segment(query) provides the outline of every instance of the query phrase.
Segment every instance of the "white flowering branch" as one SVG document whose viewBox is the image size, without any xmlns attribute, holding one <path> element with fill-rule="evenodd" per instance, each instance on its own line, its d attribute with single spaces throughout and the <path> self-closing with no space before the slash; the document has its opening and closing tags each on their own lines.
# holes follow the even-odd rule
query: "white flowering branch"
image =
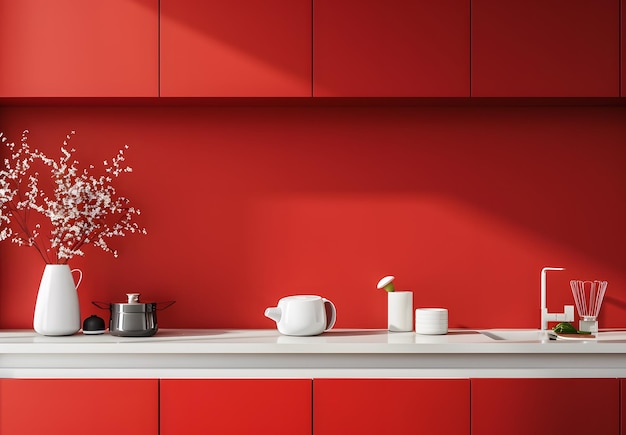
<svg viewBox="0 0 626 435">
<path fill-rule="evenodd" d="M 74 130 L 64 140 L 59 161 L 49 158 L 41 151 L 29 149 L 27 129 L 22 135 L 20 147 L 11 142 L 0 132 L 0 141 L 8 148 L 9 154 L 0 168 L 0 241 L 9 240 L 21 246 L 33 246 L 47 263 L 65 263 L 75 255 L 84 255 L 83 246 L 90 243 L 117 257 L 118 252 L 108 246 L 107 240 L 115 236 L 124 236 L 130 233 L 146 234 L 146 230 L 133 221 L 141 211 L 129 205 L 130 201 L 125 197 L 118 195 L 111 182 L 122 174 L 132 172 L 132 168 L 124 165 L 124 148 L 109 162 L 104 160 L 104 175 L 98 176 L 90 175 L 87 169 L 79 170 L 77 161 L 72 159 L 73 149 L 67 149 Z M 34 170 L 36 163 L 50 171 L 52 185 L 41 187 L 38 172 Z M 40 234 L 47 229 L 50 237 L 44 241 Z M 92 164 L 88 169 L 95 169 Z M 42 223 L 37 218 L 44 218 Z"/>
</svg>

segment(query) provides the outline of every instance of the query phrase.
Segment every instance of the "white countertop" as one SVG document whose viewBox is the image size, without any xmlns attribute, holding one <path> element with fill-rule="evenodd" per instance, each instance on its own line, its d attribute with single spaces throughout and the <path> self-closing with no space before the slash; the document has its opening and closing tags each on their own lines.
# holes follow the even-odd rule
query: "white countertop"
<svg viewBox="0 0 626 435">
<path fill-rule="evenodd" d="M 446 335 L 420 335 L 413 332 L 400 333 L 383 330 L 333 330 L 314 337 L 285 337 L 274 330 L 173 330 L 162 329 L 153 337 L 116 337 L 108 334 L 55 337 L 40 336 L 33 331 L 0 331 L 0 377 L 13 378 L 303 378 L 338 377 L 449 378 L 494 377 L 626 377 L 626 331 L 600 331 L 596 340 L 550 340 L 542 331 L 530 330 L 452 330 Z"/>
</svg>

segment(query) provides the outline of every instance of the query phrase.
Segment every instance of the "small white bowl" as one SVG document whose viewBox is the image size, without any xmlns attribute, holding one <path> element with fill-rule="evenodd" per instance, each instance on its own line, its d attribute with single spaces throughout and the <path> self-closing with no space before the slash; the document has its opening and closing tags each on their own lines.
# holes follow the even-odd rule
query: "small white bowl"
<svg viewBox="0 0 626 435">
<path fill-rule="evenodd" d="M 443 335 L 447 334 L 448 330 L 447 325 L 430 325 L 424 326 L 420 325 L 416 325 L 416 333 L 423 335 Z"/>
<path fill-rule="evenodd" d="M 434 335 L 448 334 L 448 310 L 443 308 L 417 308 L 415 314 L 415 330 L 417 334 Z"/>
</svg>

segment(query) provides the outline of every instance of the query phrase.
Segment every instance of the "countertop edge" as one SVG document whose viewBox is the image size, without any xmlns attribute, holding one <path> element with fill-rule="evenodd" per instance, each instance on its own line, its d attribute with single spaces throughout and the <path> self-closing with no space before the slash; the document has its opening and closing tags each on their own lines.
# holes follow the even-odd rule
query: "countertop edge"
<svg viewBox="0 0 626 435">
<path fill-rule="evenodd" d="M 420 336 L 414 333 L 391 333 L 385 330 L 339 330 L 312 337 L 284 337 L 274 330 L 162 330 L 155 337 L 135 338 L 96 336 L 42 337 L 31 331 L 0 331 L 0 377 L 7 378 L 322 378 L 472 378 L 476 377 L 626 378 L 626 342 L 499 341 L 474 332 L 463 331 L 443 336 Z"/>
</svg>

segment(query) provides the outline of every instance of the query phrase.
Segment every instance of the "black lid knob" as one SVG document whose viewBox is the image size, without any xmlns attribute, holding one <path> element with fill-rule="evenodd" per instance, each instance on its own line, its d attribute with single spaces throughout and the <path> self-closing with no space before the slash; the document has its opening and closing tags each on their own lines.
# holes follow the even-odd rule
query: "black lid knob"
<svg viewBox="0 0 626 435">
<path fill-rule="evenodd" d="M 83 323 L 83 334 L 103 334 L 106 328 L 105 325 L 105 321 L 100 317 L 96 315 L 92 315 L 85 319 Z"/>
</svg>

